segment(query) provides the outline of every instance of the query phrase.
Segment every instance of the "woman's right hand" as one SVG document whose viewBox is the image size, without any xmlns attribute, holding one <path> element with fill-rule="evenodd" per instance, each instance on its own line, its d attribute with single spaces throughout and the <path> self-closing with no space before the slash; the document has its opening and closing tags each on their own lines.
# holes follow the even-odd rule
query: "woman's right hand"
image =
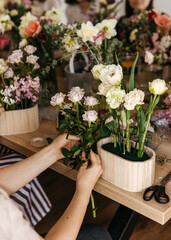
<svg viewBox="0 0 171 240">
<path fill-rule="evenodd" d="M 0 106 L 0 116 L 3 111 L 4 113 L 4 107 L 3 109 L 1 103 Z"/>
<path fill-rule="evenodd" d="M 103 172 L 101 162 L 99 156 L 96 154 L 91 150 L 90 154 L 90 158 L 91 164 L 89 167 L 87 161 L 83 164 L 82 165 L 79 170 L 77 176 L 76 188 L 76 192 L 83 192 L 81 193 L 89 198 L 90 194 L 96 183 L 98 179 L 102 173 Z M 82 160 L 86 160 L 85 157 L 85 152 L 82 157 Z"/>
</svg>

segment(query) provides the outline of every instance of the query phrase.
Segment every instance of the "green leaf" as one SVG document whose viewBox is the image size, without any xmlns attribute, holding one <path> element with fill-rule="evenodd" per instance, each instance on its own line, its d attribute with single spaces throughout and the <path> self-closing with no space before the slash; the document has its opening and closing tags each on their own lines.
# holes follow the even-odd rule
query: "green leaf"
<svg viewBox="0 0 171 240">
<path fill-rule="evenodd" d="M 62 160 L 64 165 L 68 165 L 69 159 L 70 158 L 65 157 L 67 158 L 60 159 Z"/>
<path fill-rule="evenodd" d="M 80 145 L 74 145 L 70 150 L 70 152 L 74 153 L 74 152 L 78 150 L 79 146 Z"/>
<path fill-rule="evenodd" d="M 99 133 L 99 137 L 102 138 L 109 137 L 111 133 L 111 131 L 105 126 L 104 126 L 100 129 Z"/>
<path fill-rule="evenodd" d="M 62 148 L 62 152 L 65 157 L 68 156 L 70 156 L 71 155 L 69 150 L 65 148 Z"/>
<path fill-rule="evenodd" d="M 131 71 L 129 82 L 128 92 L 132 91 L 134 88 L 134 82 L 135 68 L 139 55 L 139 53 L 137 53 L 137 55 L 132 66 Z"/>
<path fill-rule="evenodd" d="M 75 157 L 79 155 L 81 151 L 81 149 L 78 149 L 73 155 L 73 157 Z"/>
<path fill-rule="evenodd" d="M 152 99 L 152 95 L 151 95 L 149 104 L 146 111 L 146 116 L 147 116 L 151 108 L 153 97 Z"/>
<path fill-rule="evenodd" d="M 110 122 L 104 125 L 113 133 L 114 133 L 114 125 L 113 121 L 111 122 Z"/>
<path fill-rule="evenodd" d="M 64 120 L 60 122 L 59 131 L 62 132 L 69 127 L 69 122 L 66 120 Z"/>
<path fill-rule="evenodd" d="M 159 94 L 155 101 L 154 105 L 152 109 L 152 113 L 155 107 L 159 102 L 160 98 L 160 96 Z"/>
</svg>

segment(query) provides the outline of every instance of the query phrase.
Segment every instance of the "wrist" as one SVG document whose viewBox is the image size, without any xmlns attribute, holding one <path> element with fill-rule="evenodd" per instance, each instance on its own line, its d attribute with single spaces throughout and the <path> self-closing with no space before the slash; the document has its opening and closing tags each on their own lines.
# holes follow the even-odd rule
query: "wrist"
<svg viewBox="0 0 171 240">
<path fill-rule="evenodd" d="M 79 199 L 79 201 L 83 203 L 88 205 L 90 198 L 91 191 L 78 190 L 76 189 L 74 196 Z"/>
</svg>

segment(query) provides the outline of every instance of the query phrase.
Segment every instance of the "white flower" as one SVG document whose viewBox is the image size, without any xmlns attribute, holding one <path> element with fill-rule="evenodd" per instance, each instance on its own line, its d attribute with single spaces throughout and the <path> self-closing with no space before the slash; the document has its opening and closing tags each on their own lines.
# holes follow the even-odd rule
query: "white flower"
<svg viewBox="0 0 171 240">
<path fill-rule="evenodd" d="M 94 79 L 99 80 L 99 77 L 102 69 L 105 68 L 105 65 L 101 64 L 97 64 L 99 65 L 95 65 L 92 69 L 91 71 L 93 75 Z"/>
<path fill-rule="evenodd" d="M 93 24 L 89 21 L 86 23 L 82 23 L 81 28 L 81 29 L 77 31 L 77 35 L 82 38 L 83 42 L 85 42 L 89 41 L 94 42 L 94 37 L 97 36 L 97 35 L 99 31 L 99 29 L 93 26 Z"/>
<path fill-rule="evenodd" d="M 105 124 L 109 123 L 113 121 L 113 117 L 111 116 L 105 120 Z"/>
<path fill-rule="evenodd" d="M 125 100 L 124 107 L 128 110 L 132 110 L 134 109 L 136 105 L 140 105 L 144 104 L 143 99 L 144 101 L 144 92 L 140 90 L 134 89 L 135 90 L 131 91 L 125 95 Z"/>
<path fill-rule="evenodd" d="M 98 100 L 95 98 L 91 96 L 88 96 L 84 98 L 84 102 L 85 106 L 94 106 L 98 104 Z"/>
<path fill-rule="evenodd" d="M 110 89 L 109 90 L 106 95 L 106 102 L 109 104 L 110 108 L 115 109 L 119 107 L 121 103 L 123 103 L 124 102 L 125 90 L 123 90 L 119 87 L 113 87 Z"/>
<path fill-rule="evenodd" d="M 37 49 L 37 48 L 31 45 L 27 45 L 24 49 L 26 53 L 27 52 L 29 54 L 33 54 Z"/>
<path fill-rule="evenodd" d="M 51 98 L 50 104 L 53 106 L 61 105 L 64 101 L 66 95 L 61 92 L 56 94 Z"/>
<path fill-rule="evenodd" d="M 13 72 L 12 68 L 8 68 L 4 75 L 4 78 L 12 78 L 14 76 L 14 72 Z"/>
<path fill-rule="evenodd" d="M 149 82 L 149 89 L 152 94 L 157 95 L 162 95 L 166 90 L 167 92 L 168 87 L 167 89 L 166 84 L 164 80 L 160 79 L 156 79 L 151 82 Z"/>
<path fill-rule="evenodd" d="M 94 110 L 88 110 L 90 111 L 85 111 L 85 112 L 82 116 L 84 121 L 93 122 L 95 122 L 96 121 L 98 117 L 98 113 Z"/>
<path fill-rule="evenodd" d="M 62 42 L 63 44 L 64 42 L 64 46 L 63 47 L 65 48 L 67 52 L 71 53 L 75 51 L 80 48 L 80 44 L 79 46 L 77 39 L 70 36 L 71 35 L 65 34 L 63 39 Z"/>
<path fill-rule="evenodd" d="M 36 64 L 38 59 L 40 58 L 34 55 L 28 55 L 30 56 L 26 56 L 28 57 L 26 58 L 28 63 L 35 64 Z"/>
<path fill-rule="evenodd" d="M 136 38 L 136 34 L 138 31 L 138 29 L 134 29 L 134 31 L 133 29 L 130 35 L 130 42 L 133 42 Z"/>
<path fill-rule="evenodd" d="M 100 95 L 106 96 L 107 93 L 109 89 L 113 87 L 111 84 L 105 83 L 101 83 L 98 88 L 99 92 L 97 93 Z"/>
<path fill-rule="evenodd" d="M 26 46 L 27 44 L 27 40 L 25 38 L 23 39 L 19 42 L 19 48 L 22 48 Z"/>
<path fill-rule="evenodd" d="M 171 45 L 171 37 L 169 34 L 168 36 L 164 36 L 161 38 L 160 45 L 160 51 L 162 52 L 166 52 L 166 51 Z"/>
<path fill-rule="evenodd" d="M 5 71 L 6 73 L 6 71 L 8 68 L 6 61 L 4 59 L 0 59 L 0 74 L 3 74 Z"/>
<path fill-rule="evenodd" d="M 0 14 L 0 33 L 2 33 L 2 35 L 5 31 L 10 30 L 11 30 L 14 24 L 11 20 L 10 16 L 8 15 Z"/>
<path fill-rule="evenodd" d="M 120 65 L 116 65 L 112 64 L 113 65 L 108 65 L 104 68 L 101 71 L 100 75 L 100 79 L 102 82 L 110 84 L 114 86 L 116 85 L 120 85 L 121 81 L 123 77 L 122 67 Z"/>
<path fill-rule="evenodd" d="M 10 16 L 12 16 L 13 17 L 18 15 L 18 10 L 16 9 L 12 9 L 10 12 Z"/>
<path fill-rule="evenodd" d="M 85 92 L 83 88 L 82 90 L 80 87 L 72 87 L 70 92 L 68 94 L 68 99 L 73 102 L 79 102 L 83 97 Z"/>
<path fill-rule="evenodd" d="M 117 21 L 116 19 L 110 19 L 108 20 L 106 19 L 104 20 L 100 23 L 96 24 L 95 27 L 96 27 L 100 30 L 98 31 L 103 31 L 104 33 L 104 37 L 108 39 L 112 38 L 112 37 L 116 36 L 117 32 L 116 32 L 115 28 Z"/>
<path fill-rule="evenodd" d="M 148 63 L 149 65 L 153 63 L 154 59 L 154 56 L 151 52 L 147 51 L 145 53 L 145 60 L 144 58 L 145 63 Z"/>
<path fill-rule="evenodd" d="M 16 63 L 17 65 L 20 61 L 21 63 L 21 58 L 23 57 L 23 53 L 21 49 L 20 49 L 13 51 L 11 55 L 8 57 L 7 61 L 12 64 Z"/>
<path fill-rule="evenodd" d="M 54 22 L 52 23 L 60 24 L 62 19 L 62 12 L 61 8 L 58 8 L 52 7 L 52 9 L 48 11 L 45 12 L 45 18 L 50 19 Z"/>
</svg>

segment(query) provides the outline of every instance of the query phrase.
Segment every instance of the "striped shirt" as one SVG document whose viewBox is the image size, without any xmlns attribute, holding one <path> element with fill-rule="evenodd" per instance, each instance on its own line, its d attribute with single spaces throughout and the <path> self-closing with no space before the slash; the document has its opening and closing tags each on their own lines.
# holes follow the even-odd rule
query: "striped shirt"
<svg viewBox="0 0 171 240">
<path fill-rule="evenodd" d="M 22 188 L 17 191 L 17 192 L 10 195 L 10 197 L 13 201 L 23 213 L 24 218 L 28 220 L 32 226 L 34 226 L 49 212 L 51 208 L 51 204 L 36 177 L 34 179 Z M 0 145 L 0 168 L 2 168 L 18 162 L 23 160 L 25 157 L 15 152 L 10 149 Z"/>
</svg>

